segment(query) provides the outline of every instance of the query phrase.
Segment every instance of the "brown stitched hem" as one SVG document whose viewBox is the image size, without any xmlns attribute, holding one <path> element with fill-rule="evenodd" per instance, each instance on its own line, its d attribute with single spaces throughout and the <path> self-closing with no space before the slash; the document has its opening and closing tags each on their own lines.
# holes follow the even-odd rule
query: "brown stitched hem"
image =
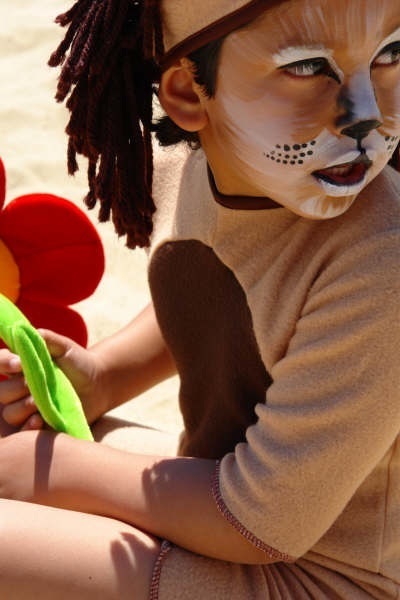
<svg viewBox="0 0 400 600">
<path fill-rule="evenodd" d="M 285 553 L 279 551 L 266 544 L 246 528 L 230 511 L 226 505 L 222 497 L 219 484 L 220 468 L 220 461 L 217 461 L 217 463 L 212 482 L 212 495 L 220 512 L 225 518 L 245 539 L 258 549 L 264 552 L 268 558 L 273 560 L 276 562 L 294 562 L 296 559 Z"/>
<path fill-rule="evenodd" d="M 159 587 L 161 575 L 161 570 L 166 556 L 171 549 L 172 545 L 168 540 L 164 540 L 161 545 L 161 549 L 154 567 L 150 589 L 150 593 L 149 600 L 158 600 L 159 596 Z"/>
<path fill-rule="evenodd" d="M 160 66 L 164 71 L 171 66 L 176 60 L 185 56 L 205 45 L 213 41 L 226 35 L 236 29 L 245 25 L 257 17 L 264 11 L 289 0 L 252 0 L 244 6 L 240 8 L 188 37 L 168 50 L 164 56 L 160 59 Z"/>
</svg>

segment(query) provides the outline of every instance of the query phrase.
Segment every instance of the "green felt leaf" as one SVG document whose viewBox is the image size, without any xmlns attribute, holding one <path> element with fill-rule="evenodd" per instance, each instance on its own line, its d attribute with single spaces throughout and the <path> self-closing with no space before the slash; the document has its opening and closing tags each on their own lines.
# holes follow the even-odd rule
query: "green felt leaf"
<svg viewBox="0 0 400 600">
<path fill-rule="evenodd" d="M 12 352 L 19 355 L 24 375 L 37 407 L 44 420 L 56 431 L 64 432 L 81 439 L 94 440 L 84 414 L 81 403 L 72 385 L 61 369 L 53 361 L 41 336 L 16 306 L 0 293 L 0 336 Z"/>
</svg>

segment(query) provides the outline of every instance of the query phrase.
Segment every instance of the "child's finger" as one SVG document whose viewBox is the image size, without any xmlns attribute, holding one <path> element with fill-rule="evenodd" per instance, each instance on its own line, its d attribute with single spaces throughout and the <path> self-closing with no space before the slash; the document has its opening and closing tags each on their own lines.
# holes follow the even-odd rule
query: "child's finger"
<svg viewBox="0 0 400 600">
<path fill-rule="evenodd" d="M 36 430 L 42 429 L 44 426 L 44 422 L 42 418 L 39 413 L 38 414 L 37 412 L 32 415 L 27 420 L 21 428 L 21 431 Z"/>
<path fill-rule="evenodd" d="M 29 418 L 37 412 L 37 408 L 31 396 L 26 396 L 26 397 L 12 403 L 8 404 L 4 406 L 2 414 L 4 421 L 13 426 L 18 427 L 22 426 Z"/>
<path fill-rule="evenodd" d="M 26 396 L 30 393 L 25 379 L 22 373 L 18 373 L 14 375 L 9 375 L 7 379 L 0 380 L 0 404 L 8 404 L 16 401 Z"/>
<path fill-rule="evenodd" d="M 26 384 L 26 382 L 22 374 L 17 374 L 11 376 L 7 379 L 0 381 L 0 404 L 7 405 L 15 402 L 19 400 L 24 398 L 29 395 L 29 390 Z"/>
<path fill-rule="evenodd" d="M 83 379 L 86 385 L 90 368 L 88 364 L 88 351 L 71 339 L 48 330 L 39 329 L 39 333 L 43 338 L 50 353 L 53 359 L 61 369 L 74 386 L 80 388 Z"/>
<path fill-rule="evenodd" d="M 77 344 L 68 338 L 50 330 L 43 329 L 39 329 L 38 331 L 45 341 L 48 349 L 50 353 L 54 359 L 58 359 L 62 358 L 70 352 Z"/>
<path fill-rule="evenodd" d="M 0 349 L 0 374 L 9 375 L 21 372 L 21 362 L 19 356 L 12 353 L 6 349 Z"/>
</svg>

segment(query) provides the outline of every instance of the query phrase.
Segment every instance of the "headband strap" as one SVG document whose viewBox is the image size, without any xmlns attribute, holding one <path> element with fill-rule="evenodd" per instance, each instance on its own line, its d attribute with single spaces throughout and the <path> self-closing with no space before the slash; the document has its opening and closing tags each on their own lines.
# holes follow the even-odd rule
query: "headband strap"
<svg viewBox="0 0 400 600">
<path fill-rule="evenodd" d="M 189 3 L 185 0 L 163 0 L 161 12 L 165 53 L 163 57 L 159 58 L 159 63 L 164 70 L 180 58 L 217 39 L 225 36 L 234 30 L 245 25 L 260 15 L 266 10 L 289 0 L 213 0 Z"/>
</svg>

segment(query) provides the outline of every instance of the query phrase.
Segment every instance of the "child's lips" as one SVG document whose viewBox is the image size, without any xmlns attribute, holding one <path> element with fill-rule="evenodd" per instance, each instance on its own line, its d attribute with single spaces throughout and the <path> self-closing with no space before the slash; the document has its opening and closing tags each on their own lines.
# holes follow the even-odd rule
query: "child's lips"
<svg viewBox="0 0 400 600">
<path fill-rule="evenodd" d="M 313 172 L 314 177 L 333 185 L 340 186 L 352 186 L 362 182 L 368 170 L 373 162 L 363 155 L 354 161 L 347 163 L 337 165 L 324 169 Z"/>
</svg>

